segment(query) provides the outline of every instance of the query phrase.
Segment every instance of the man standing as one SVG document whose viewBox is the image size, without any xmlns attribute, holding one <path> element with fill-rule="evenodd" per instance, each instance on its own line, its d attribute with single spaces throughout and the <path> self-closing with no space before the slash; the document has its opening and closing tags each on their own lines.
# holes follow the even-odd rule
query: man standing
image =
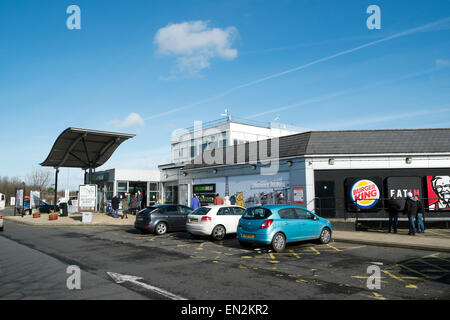
<svg viewBox="0 0 450 320">
<path fill-rule="evenodd" d="M 416 231 L 415 224 L 415 218 L 417 211 L 417 202 L 415 198 L 411 192 L 407 192 L 407 198 L 405 204 L 404 212 L 408 217 L 409 227 L 409 231 L 408 235 L 415 235 Z"/>
<path fill-rule="evenodd" d="M 388 232 L 391 233 L 393 228 L 395 234 L 396 232 L 397 234 L 398 224 L 398 213 L 401 209 L 401 205 L 399 201 L 394 194 L 388 201 L 389 222 L 389 228 Z"/>
<path fill-rule="evenodd" d="M 125 216 L 126 219 L 128 219 L 128 213 L 129 207 L 128 198 L 128 194 L 126 193 L 124 198 L 122 200 L 122 209 L 123 213 L 122 218 L 123 220 Z"/>
<path fill-rule="evenodd" d="M 117 195 L 115 195 L 112 200 L 112 204 L 113 216 L 114 218 L 118 218 L 118 214 L 119 204 L 120 201 Z"/>
<path fill-rule="evenodd" d="M 138 210 L 141 210 L 142 208 L 143 195 L 141 191 L 139 189 L 138 192 L 137 196 L 138 204 Z"/>
<path fill-rule="evenodd" d="M 420 197 L 416 196 L 417 206 L 416 223 L 417 221 L 417 232 L 420 233 L 424 233 L 424 207 L 422 201 L 418 198 Z"/>
<path fill-rule="evenodd" d="M 214 205 L 222 205 L 224 204 L 224 200 L 222 199 L 218 193 L 217 193 L 214 200 Z"/>
<path fill-rule="evenodd" d="M 196 195 L 197 194 L 194 194 L 192 199 L 191 202 L 191 209 L 195 210 L 200 207 L 200 202 Z"/>
</svg>

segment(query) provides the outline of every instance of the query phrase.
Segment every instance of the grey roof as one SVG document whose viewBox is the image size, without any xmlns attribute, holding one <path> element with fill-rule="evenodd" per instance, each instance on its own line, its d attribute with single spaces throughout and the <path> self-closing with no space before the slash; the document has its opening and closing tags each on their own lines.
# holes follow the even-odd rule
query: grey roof
<svg viewBox="0 0 450 320">
<path fill-rule="evenodd" d="M 96 168 L 104 164 L 112 155 L 121 143 L 135 136 L 136 135 L 102 131 L 74 128 L 69 128 L 62 132 L 55 142 L 46 160 L 40 166 L 54 167 L 57 168 L 61 167 L 80 168 L 85 169 L 92 168 Z"/>
<path fill-rule="evenodd" d="M 218 152 L 223 152 L 223 163 L 230 163 L 230 160 L 225 158 L 226 152 L 233 152 L 234 158 L 233 163 L 240 163 L 244 161 L 237 161 L 238 156 L 245 157 L 245 162 L 248 163 L 250 159 L 257 159 L 258 161 L 270 158 L 283 158 L 307 155 L 336 155 L 369 154 L 402 154 L 435 153 L 450 152 L 450 128 L 442 129 L 415 129 L 369 130 L 325 131 L 312 131 L 281 137 L 278 139 L 279 143 L 279 157 L 269 155 L 264 157 L 260 157 L 250 150 L 256 150 L 263 144 L 267 144 L 270 151 L 270 144 L 274 139 L 265 140 L 257 142 L 252 142 L 239 146 L 233 146 L 214 150 L 212 153 L 213 157 Z M 189 164 L 184 167 L 190 169 L 208 166 L 208 164 L 201 161 L 197 158 L 193 164 Z"/>
</svg>

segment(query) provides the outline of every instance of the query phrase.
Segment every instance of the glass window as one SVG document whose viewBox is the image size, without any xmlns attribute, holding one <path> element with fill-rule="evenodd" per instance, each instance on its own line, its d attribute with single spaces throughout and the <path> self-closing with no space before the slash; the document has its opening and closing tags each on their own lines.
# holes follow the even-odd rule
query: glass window
<svg viewBox="0 0 450 320">
<path fill-rule="evenodd" d="M 246 209 L 242 217 L 245 219 L 250 219 L 248 220 L 257 219 L 265 219 L 271 216 L 272 214 L 273 213 L 269 210 L 264 208 L 257 207 L 254 207 Z"/>
<path fill-rule="evenodd" d="M 296 219 L 297 217 L 296 212 L 292 209 L 294 208 L 286 208 L 278 211 L 280 218 L 285 219 Z"/>
<path fill-rule="evenodd" d="M 190 214 L 193 210 L 191 208 L 184 206 L 179 206 L 179 209 L 182 214 Z"/>
<path fill-rule="evenodd" d="M 201 207 L 197 209 L 192 212 L 191 215 L 205 215 L 212 209 L 204 207 Z"/>
<path fill-rule="evenodd" d="M 303 209 L 299 208 L 295 208 L 295 211 L 299 218 L 300 219 L 313 219 L 314 216 L 309 212 Z"/>
<path fill-rule="evenodd" d="M 166 207 L 166 212 L 169 213 L 177 213 L 178 211 L 178 210 L 177 206 L 171 205 Z"/>
<path fill-rule="evenodd" d="M 242 216 L 245 211 L 245 209 L 237 207 L 233 207 L 234 214 L 237 215 Z"/>
<path fill-rule="evenodd" d="M 225 207 L 227 208 L 222 208 L 218 211 L 217 215 L 234 215 L 234 212 L 230 209 L 232 208 Z"/>
</svg>

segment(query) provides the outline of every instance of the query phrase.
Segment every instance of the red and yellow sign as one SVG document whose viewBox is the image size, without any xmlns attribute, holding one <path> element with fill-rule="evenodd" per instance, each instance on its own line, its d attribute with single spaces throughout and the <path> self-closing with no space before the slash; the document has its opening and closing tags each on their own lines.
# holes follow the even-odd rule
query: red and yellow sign
<svg viewBox="0 0 450 320">
<path fill-rule="evenodd" d="M 366 209 L 370 208 L 376 205 L 380 197 L 380 192 L 377 184 L 370 180 L 364 179 L 356 181 L 352 187 L 350 191 L 350 195 L 352 200 L 357 206 L 361 208 Z"/>
</svg>

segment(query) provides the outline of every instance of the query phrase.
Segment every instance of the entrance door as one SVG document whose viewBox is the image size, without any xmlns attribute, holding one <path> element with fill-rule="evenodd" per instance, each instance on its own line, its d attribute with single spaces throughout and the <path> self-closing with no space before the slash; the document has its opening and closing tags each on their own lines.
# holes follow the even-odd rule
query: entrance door
<svg viewBox="0 0 450 320">
<path fill-rule="evenodd" d="M 331 218 L 336 216 L 335 193 L 335 185 L 334 181 L 315 181 L 315 193 L 316 199 L 315 205 L 317 214 L 322 217 L 327 217 Z"/>
<path fill-rule="evenodd" d="M 179 187 L 179 204 L 183 205 L 188 206 L 188 185 L 186 184 L 181 184 Z"/>
</svg>

